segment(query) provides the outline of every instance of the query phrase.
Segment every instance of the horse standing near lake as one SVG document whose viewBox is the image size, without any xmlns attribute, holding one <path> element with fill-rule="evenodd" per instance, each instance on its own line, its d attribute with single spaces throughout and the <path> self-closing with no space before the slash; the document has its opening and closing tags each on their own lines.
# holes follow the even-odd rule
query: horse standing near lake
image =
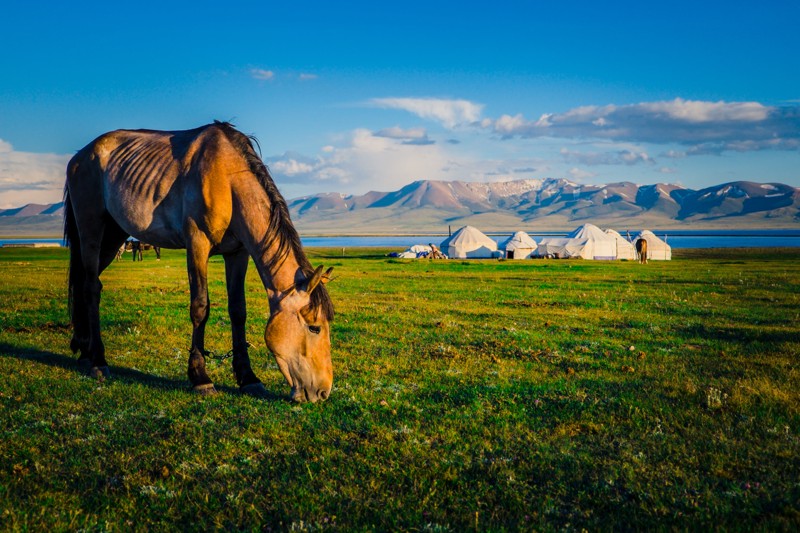
<svg viewBox="0 0 800 533">
<path fill-rule="evenodd" d="M 69 294 L 73 333 L 70 347 L 91 375 L 101 380 L 110 375 L 100 332 L 99 308 L 102 285 L 98 277 L 111 262 L 128 236 L 165 248 L 186 249 L 191 299 L 189 312 L 193 328 L 187 375 L 195 391 L 205 394 L 216 392 L 205 366 L 204 332 L 209 313 L 207 270 L 209 257 L 220 253 L 224 258 L 233 347 L 233 371 L 241 392 L 264 397 L 266 390 L 251 368 L 245 335 L 246 308 L 244 282 L 250 256 L 268 294 L 270 313 L 264 338 L 290 388 L 293 401 L 324 401 L 331 392 L 333 378 L 329 327 L 335 312 L 326 288 L 332 269 L 313 268 L 304 253 L 284 200 L 255 149 L 252 140 L 227 123 L 217 122 L 196 129 L 183 131 L 119 130 L 102 135 L 78 152 L 68 164 L 65 191 L 65 238 L 70 248 Z"/>
<path fill-rule="evenodd" d="M 647 257 L 648 253 L 647 246 L 647 241 L 643 238 L 638 238 L 635 244 L 636 251 L 639 258 L 640 264 L 647 264 Z"/>
</svg>

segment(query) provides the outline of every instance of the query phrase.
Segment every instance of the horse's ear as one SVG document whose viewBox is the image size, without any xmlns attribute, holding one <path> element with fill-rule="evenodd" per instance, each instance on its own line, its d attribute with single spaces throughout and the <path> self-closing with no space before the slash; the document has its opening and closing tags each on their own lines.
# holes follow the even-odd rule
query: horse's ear
<svg viewBox="0 0 800 533">
<path fill-rule="evenodd" d="M 329 267 L 326 272 L 322 275 L 321 281 L 323 284 L 327 283 L 332 280 L 331 274 L 333 270 L 333 267 Z"/>
<path fill-rule="evenodd" d="M 321 264 L 315 271 L 312 276 L 309 280 L 307 285 L 306 292 L 310 294 L 319 284 L 322 280 L 323 276 L 323 267 Z"/>
</svg>

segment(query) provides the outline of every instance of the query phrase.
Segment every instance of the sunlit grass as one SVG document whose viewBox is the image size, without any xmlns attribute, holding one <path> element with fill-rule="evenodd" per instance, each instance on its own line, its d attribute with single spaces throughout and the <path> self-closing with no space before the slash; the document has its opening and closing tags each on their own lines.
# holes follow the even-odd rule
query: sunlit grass
<svg viewBox="0 0 800 533">
<path fill-rule="evenodd" d="M 295 405 L 286 400 L 288 389 L 262 342 L 268 302 L 252 267 L 248 278 L 248 332 L 255 369 L 276 399 L 258 400 L 238 395 L 228 361 L 209 360 L 210 373 L 222 394 L 207 399 L 189 393 L 186 372 L 190 331 L 184 255 L 167 250 L 162 261 L 117 262 L 103 275 L 102 323 L 113 379 L 101 384 L 79 374 L 68 348 L 65 250 L 0 250 L 0 522 L 5 530 L 160 529 L 168 525 L 192 529 L 267 529 L 484 530 L 701 528 L 794 529 L 800 520 L 800 382 L 797 365 L 800 348 L 800 249 L 781 253 L 747 250 L 681 251 L 673 262 L 505 261 L 407 261 L 385 258 L 382 250 L 311 250 L 312 262 L 336 267 L 330 289 L 338 311 L 333 330 L 335 384 L 331 400 L 321 405 Z M 217 356 L 230 349 L 222 259 L 211 259 L 211 308 L 207 347 Z"/>
</svg>

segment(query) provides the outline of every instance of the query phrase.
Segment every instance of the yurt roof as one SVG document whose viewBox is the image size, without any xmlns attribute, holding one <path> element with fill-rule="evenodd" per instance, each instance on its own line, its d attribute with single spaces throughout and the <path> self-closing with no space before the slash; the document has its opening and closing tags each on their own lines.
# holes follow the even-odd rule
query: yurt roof
<svg viewBox="0 0 800 533">
<path fill-rule="evenodd" d="M 443 249 L 450 247 L 473 247 L 477 248 L 481 246 L 485 246 L 491 249 L 497 249 L 497 243 L 473 226 L 464 226 L 458 230 L 442 242 L 440 246 Z"/>
<path fill-rule="evenodd" d="M 655 235 L 652 231 L 648 230 L 642 230 L 637 236 L 634 241 L 639 238 L 643 238 L 647 241 L 649 245 L 658 244 L 668 246 L 667 243 Z"/>
<path fill-rule="evenodd" d="M 584 239 L 607 240 L 615 238 L 603 232 L 599 227 L 589 223 L 587 223 L 577 228 L 567 235 L 568 238 L 575 239 Z"/>
<path fill-rule="evenodd" d="M 517 231 L 507 239 L 500 243 L 499 248 L 502 249 L 536 249 L 538 244 L 525 232 L 521 231 Z"/>
<path fill-rule="evenodd" d="M 630 241 L 615 230 L 613 229 L 606 229 L 605 232 L 608 235 L 618 240 L 620 240 L 625 241 L 625 242 L 630 244 Z"/>
</svg>

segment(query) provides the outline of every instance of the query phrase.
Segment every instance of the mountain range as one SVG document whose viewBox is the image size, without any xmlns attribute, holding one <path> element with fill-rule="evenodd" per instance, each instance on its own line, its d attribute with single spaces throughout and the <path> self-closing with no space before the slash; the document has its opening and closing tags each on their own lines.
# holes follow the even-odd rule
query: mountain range
<svg viewBox="0 0 800 533">
<path fill-rule="evenodd" d="M 562 179 L 529 179 L 504 182 L 416 181 L 396 191 L 386 193 L 372 192 L 363 195 L 321 194 L 293 199 L 289 203 L 291 214 L 302 231 L 314 233 L 399 233 L 441 231 L 451 225 L 453 229 L 469 224 L 486 231 L 506 231 L 520 229 L 539 231 L 570 230 L 585 222 L 611 228 L 708 229 L 739 229 L 796 228 L 800 225 L 800 189 L 780 183 L 733 182 L 695 190 L 672 184 L 638 185 L 627 181 L 603 185 L 581 185 Z"/>
<path fill-rule="evenodd" d="M 486 231 L 507 231 L 521 229 L 532 231 L 554 231 L 569 230 L 585 222 L 618 229 L 759 229 L 800 227 L 800 189 L 780 183 L 732 182 L 696 190 L 673 184 L 638 185 L 630 182 L 621 182 L 604 185 L 581 185 L 566 180 L 549 178 L 500 182 L 416 181 L 392 192 L 371 192 L 361 195 L 325 193 L 292 199 L 287 202 L 295 225 L 302 234 L 392 234 L 435 233 L 469 224 Z M 29 204 L 20 208 L 0 210 L 0 235 L 57 236 L 61 233 L 63 203 L 45 205 Z"/>
</svg>

